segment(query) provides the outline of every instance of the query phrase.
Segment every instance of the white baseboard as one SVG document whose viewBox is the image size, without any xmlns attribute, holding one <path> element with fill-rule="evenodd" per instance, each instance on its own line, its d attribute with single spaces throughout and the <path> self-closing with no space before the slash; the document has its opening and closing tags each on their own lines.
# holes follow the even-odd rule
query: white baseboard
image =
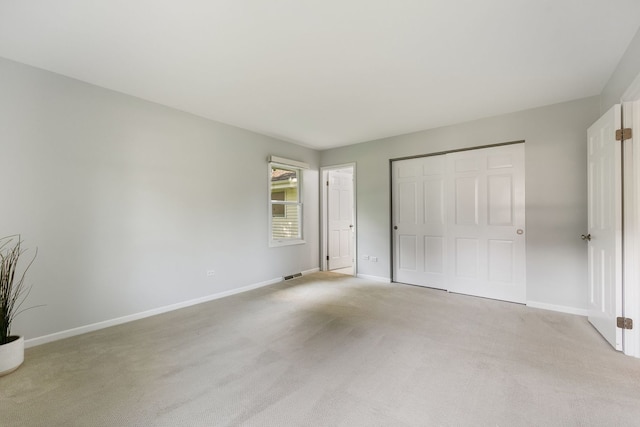
<svg viewBox="0 0 640 427">
<path fill-rule="evenodd" d="M 588 313 L 587 310 L 573 307 L 563 306 L 544 303 L 532 301 L 527 301 L 526 305 L 529 307 L 554 311 L 583 316 L 587 317 Z"/>
<path fill-rule="evenodd" d="M 75 328 L 43 336 L 25 340 L 25 348 L 32 347 L 66 338 L 133 321 L 160 314 L 210 301 L 241 293 L 282 282 L 284 277 L 280 277 L 239 288 L 221 292 L 203 297 L 166 306 L 157 308 L 142 312 Z"/>
<path fill-rule="evenodd" d="M 357 276 L 356 277 L 373 281 L 385 283 L 391 283 L 391 282 L 390 278 L 388 278 L 377 276 L 361 274 L 357 274 Z"/>
<path fill-rule="evenodd" d="M 315 273 L 320 271 L 321 270 L 317 267 L 312 269 L 302 271 L 302 275 L 304 276 L 306 275 Z"/>
</svg>

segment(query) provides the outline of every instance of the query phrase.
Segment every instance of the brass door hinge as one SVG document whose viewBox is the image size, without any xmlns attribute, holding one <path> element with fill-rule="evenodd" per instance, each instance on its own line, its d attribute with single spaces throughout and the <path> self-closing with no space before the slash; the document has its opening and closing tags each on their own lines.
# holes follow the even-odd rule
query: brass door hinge
<svg viewBox="0 0 640 427">
<path fill-rule="evenodd" d="M 620 141 L 627 140 L 632 138 L 632 129 L 630 128 L 623 128 L 625 129 L 620 129 L 616 130 L 616 141 Z"/>
<path fill-rule="evenodd" d="M 633 329 L 633 322 L 631 318 L 617 317 L 617 327 L 623 329 L 629 329 L 629 330 Z"/>
</svg>

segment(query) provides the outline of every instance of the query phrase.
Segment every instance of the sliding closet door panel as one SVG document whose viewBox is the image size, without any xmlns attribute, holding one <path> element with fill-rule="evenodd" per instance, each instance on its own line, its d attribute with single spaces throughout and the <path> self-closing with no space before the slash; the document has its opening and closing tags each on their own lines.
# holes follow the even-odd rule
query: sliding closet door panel
<svg viewBox="0 0 640 427">
<path fill-rule="evenodd" d="M 393 176 L 394 258 L 394 281 L 428 287 L 443 288 L 446 256 L 444 232 L 446 221 L 446 215 L 444 175 L 445 164 L 443 156 L 435 156 L 394 162 L 392 170 Z"/>
<path fill-rule="evenodd" d="M 506 146 L 447 154 L 449 193 L 452 197 L 447 206 L 454 219 L 448 223 L 446 235 L 449 242 L 448 289 L 455 292 L 509 301 L 524 303 L 526 299 L 525 277 L 524 144 Z"/>
</svg>

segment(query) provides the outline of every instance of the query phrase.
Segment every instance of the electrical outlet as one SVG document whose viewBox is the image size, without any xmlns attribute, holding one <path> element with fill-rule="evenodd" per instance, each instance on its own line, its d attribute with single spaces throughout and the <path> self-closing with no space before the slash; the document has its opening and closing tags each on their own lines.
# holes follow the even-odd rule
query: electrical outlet
<svg viewBox="0 0 640 427">
<path fill-rule="evenodd" d="M 373 256 L 371 257 L 370 258 L 371 262 L 377 262 L 378 260 L 378 258 L 374 256 Z"/>
<path fill-rule="evenodd" d="M 363 255 L 363 260 L 368 260 L 370 259 L 369 255 Z"/>
<path fill-rule="evenodd" d="M 207 270 L 206 275 L 207 277 L 211 277 L 215 275 L 215 270 Z"/>
</svg>

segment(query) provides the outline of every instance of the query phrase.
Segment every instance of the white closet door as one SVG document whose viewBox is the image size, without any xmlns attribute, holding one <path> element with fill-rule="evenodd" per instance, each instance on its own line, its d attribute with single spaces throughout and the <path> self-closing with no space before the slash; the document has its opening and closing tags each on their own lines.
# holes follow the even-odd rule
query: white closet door
<svg viewBox="0 0 640 427">
<path fill-rule="evenodd" d="M 525 233 L 524 143 L 490 148 L 447 154 L 448 212 L 449 220 L 447 224 L 448 252 L 448 275 L 449 291 L 521 303 L 526 303 Z"/>
<path fill-rule="evenodd" d="M 444 289 L 454 292 L 522 303 L 526 302 L 525 245 L 525 231 L 524 143 L 393 162 L 393 168 L 394 281 Z"/>
<path fill-rule="evenodd" d="M 393 162 L 393 177 L 394 253 L 394 280 L 403 283 L 445 289 L 446 241 L 444 237 L 445 223 L 444 188 L 444 156 L 433 156 Z"/>
</svg>

